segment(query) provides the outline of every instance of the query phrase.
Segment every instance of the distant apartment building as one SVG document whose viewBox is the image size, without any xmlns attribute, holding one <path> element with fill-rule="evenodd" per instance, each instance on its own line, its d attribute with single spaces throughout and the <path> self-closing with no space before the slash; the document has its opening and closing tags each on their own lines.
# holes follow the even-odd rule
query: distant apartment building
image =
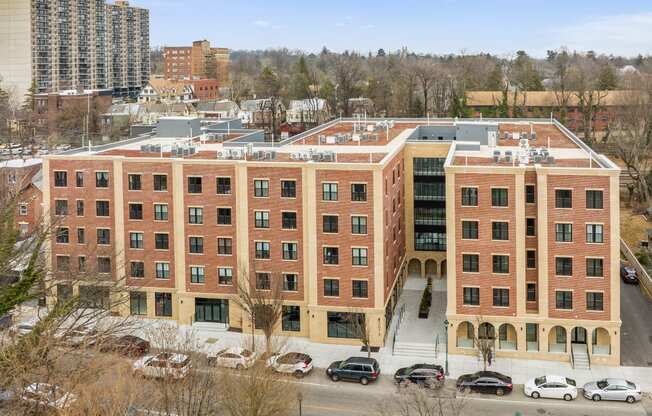
<svg viewBox="0 0 652 416">
<path fill-rule="evenodd" d="M 149 48 L 149 10 L 130 6 L 126 1 L 118 0 L 113 4 L 106 4 L 105 0 L 5 0 L 9 11 L 0 15 L 0 73 L 4 85 L 15 88 L 18 95 L 22 95 L 33 86 L 37 94 L 82 89 L 113 89 L 115 96 L 134 97 L 149 78 L 150 67 Z"/>
<path fill-rule="evenodd" d="M 71 132 L 62 132 L 60 126 L 60 120 L 66 113 L 82 121 L 77 128 L 81 131 L 86 131 L 85 126 L 86 120 L 85 116 L 87 113 L 91 115 L 88 119 L 89 124 L 88 129 L 89 133 L 97 133 L 100 129 L 100 123 L 99 119 L 100 115 L 106 113 L 110 108 L 112 104 L 112 90 L 108 89 L 101 90 L 90 90 L 80 91 L 74 90 L 35 94 L 34 98 L 35 106 L 32 116 L 37 127 L 37 129 L 48 134 L 65 133 Z"/>
<path fill-rule="evenodd" d="M 16 228 L 20 233 L 20 238 L 29 236 L 37 227 L 41 225 L 42 203 L 42 159 L 34 158 L 28 159 L 13 159 L 0 161 L 0 193 L 5 197 L 13 197 L 12 202 L 15 203 L 14 210 L 14 223 Z"/>
<path fill-rule="evenodd" d="M 209 41 L 205 40 L 193 41 L 192 46 L 172 47 L 164 47 L 164 75 L 166 79 L 184 80 L 199 79 L 215 79 L 222 86 L 227 85 L 229 78 L 229 49 L 211 47 Z"/>
<path fill-rule="evenodd" d="M 619 212 L 619 168 L 595 152 L 555 120 L 371 119 L 338 119 L 272 145 L 263 142 L 263 132 L 228 128 L 223 122 L 184 118 L 160 119 L 156 133 L 101 147 L 45 156 L 44 209 L 58 228 L 47 249 L 53 278 L 62 293 L 82 293 L 67 280 L 68 274 L 94 270 L 108 278 L 123 279 L 130 290 L 129 307 L 121 313 L 178 321 L 183 325 L 248 331 L 252 325 L 234 301 L 240 281 L 250 290 L 265 291 L 280 283 L 284 304 L 279 334 L 330 343 L 360 343 L 353 322 L 365 319 L 373 346 L 386 346 L 405 280 L 435 278 L 444 289 L 445 314 L 448 352 L 475 355 L 474 338 L 493 339 L 495 356 L 554 360 L 618 365 L 620 361 Z"/>
</svg>

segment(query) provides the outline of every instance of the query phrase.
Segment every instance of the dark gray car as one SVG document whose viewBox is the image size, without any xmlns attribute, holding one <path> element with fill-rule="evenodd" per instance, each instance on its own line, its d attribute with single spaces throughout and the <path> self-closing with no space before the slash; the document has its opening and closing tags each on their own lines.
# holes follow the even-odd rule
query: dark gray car
<svg viewBox="0 0 652 416">
<path fill-rule="evenodd" d="M 331 364 L 326 371 L 326 374 L 330 377 L 332 381 L 347 380 L 357 381 L 366 386 L 369 382 L 377 379 L 380 373 L 380 368 L 378 363 L 374 358 L 358 357 L 352 357 L 342 361 L 336 361 Z"/>
</svg>

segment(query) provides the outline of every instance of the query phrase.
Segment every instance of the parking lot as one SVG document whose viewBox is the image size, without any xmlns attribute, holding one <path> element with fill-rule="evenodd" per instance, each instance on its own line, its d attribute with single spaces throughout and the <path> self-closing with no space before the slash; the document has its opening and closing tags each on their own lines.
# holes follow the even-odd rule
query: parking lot
<svg viewBox="0 0 652 416">
<path fill-rule="evenodd" d="M 621 365 L 626 366 L 631 366 L 652 367 L 652 303 L 643 293 L 638 285 L 625 284 L 621 282 L 621 318 L 622 322 L 621 333 Z"/>
</svg>

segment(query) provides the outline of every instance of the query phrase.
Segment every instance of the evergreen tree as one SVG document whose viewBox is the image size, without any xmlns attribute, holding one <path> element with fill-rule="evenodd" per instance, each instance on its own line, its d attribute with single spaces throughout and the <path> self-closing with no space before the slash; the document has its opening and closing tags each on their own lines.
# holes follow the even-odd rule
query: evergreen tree
<svg viewBox="0 0 652 416">
<path fill-rule="evenodd" d="M 489 74 L 486 84 L 486 90 L 493 91 L 497 91 L 502 89 L 503 83 L 503 74 L 502 69 L 500 64 L 496 64 L 493 70 Z"/>
<path fill-rule="evenodd" d="M 598 90 L 612 90 L 616 89 L 618 81 L 616 73 L 613 67 L 608 64 L 604 64 L 600 69 L 598 76 Z"/>
</svg>

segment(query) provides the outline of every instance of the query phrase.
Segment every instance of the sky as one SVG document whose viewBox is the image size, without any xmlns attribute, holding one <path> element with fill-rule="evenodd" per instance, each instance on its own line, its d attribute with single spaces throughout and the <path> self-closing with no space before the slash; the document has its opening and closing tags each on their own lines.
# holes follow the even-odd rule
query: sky
<svg viewBox="0 0 652 416">
<path fill-rule="evenodd" d="M 319 0 L 185 0 L 131 0 L 132 5 L 150 9 L 150 46 L 188 46 L 193 40 L 208 39 L 213 46 L 250 50 L 285 47 L 292 50 L 298 49 L 308 52 L 319 52 L 324 46 L 333 51 L 355 50 L 364 53 L 382 48 L 389 52 L 405 47 L 416 52 L 441 54 L 485 52 L 500 55 L 510 55 L 521 49 L 534 56 L 544 57 L 547 50 L 564 46 L 571 50 L 630 56 L 652 54 L 652 0 L 421 0 Z"/>
</svg>

